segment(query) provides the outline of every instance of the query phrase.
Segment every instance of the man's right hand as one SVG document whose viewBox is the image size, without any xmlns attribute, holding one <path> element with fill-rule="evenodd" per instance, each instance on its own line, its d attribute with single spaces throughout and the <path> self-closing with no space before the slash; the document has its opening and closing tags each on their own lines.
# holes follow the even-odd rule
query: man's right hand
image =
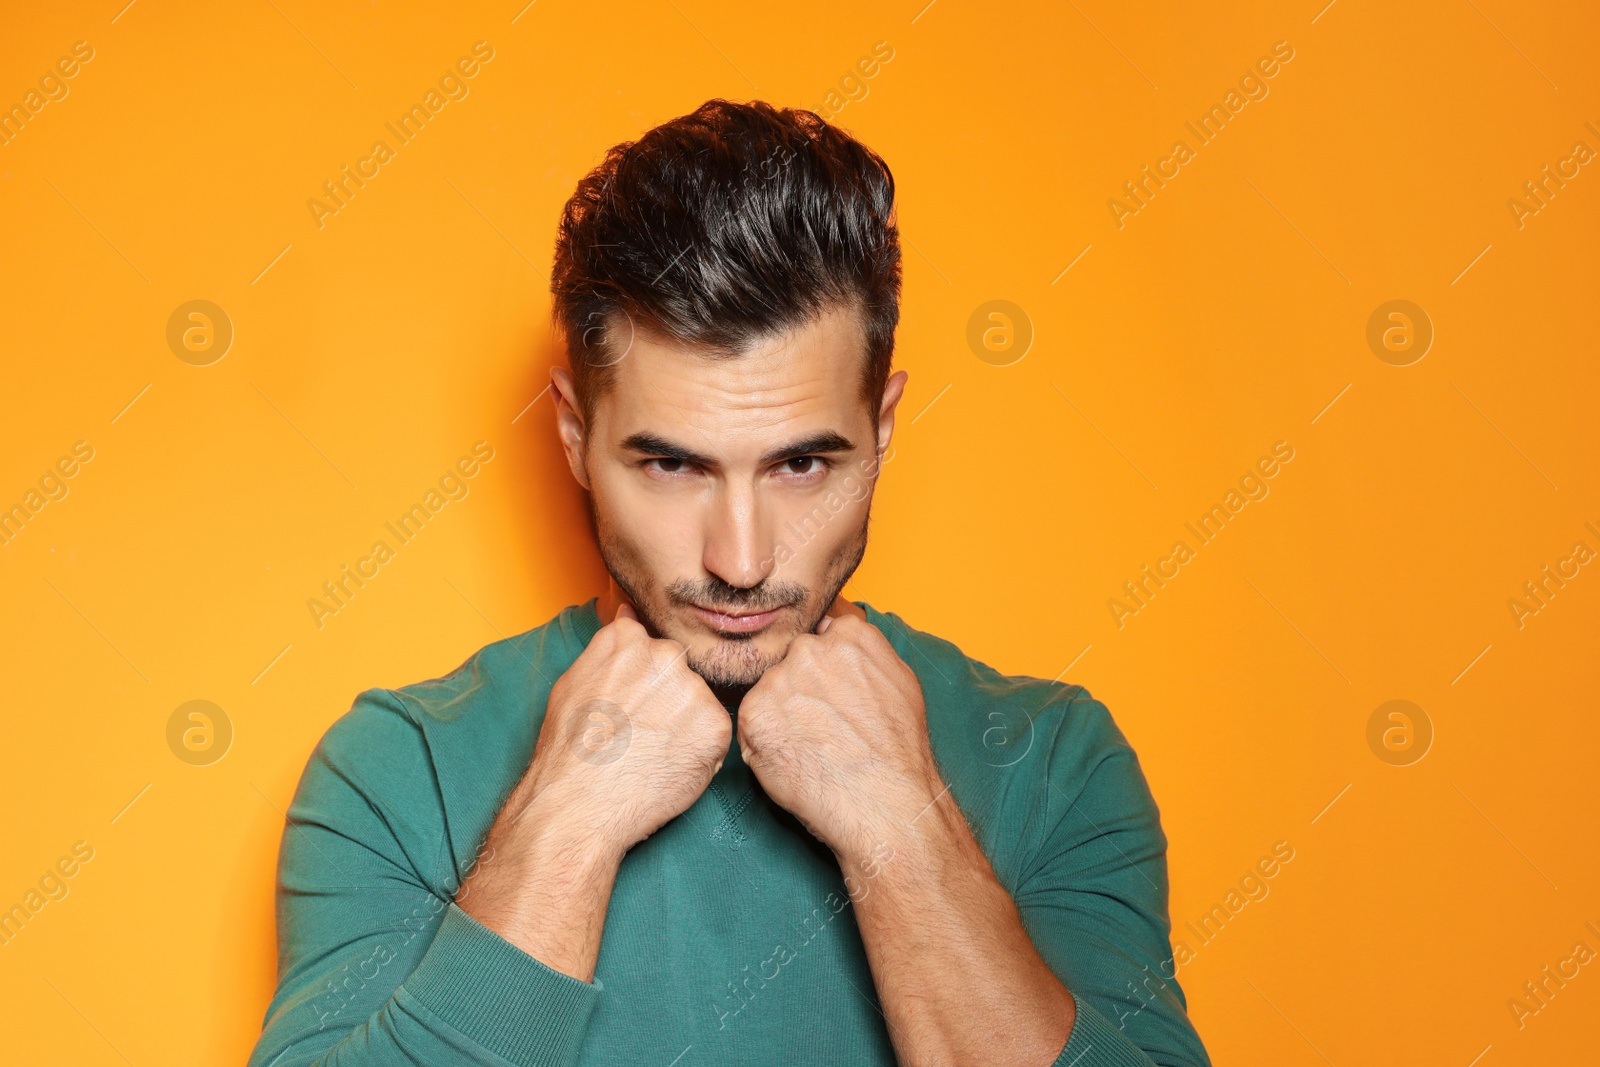
<svg viewBox="0 0 1600 1067">
<path fill-rule="evenodd" d="M 688 667 L 679 642 L 651 637 L 626 603 L 552 687 L 532 761 L 492 824 L 480 857 L 456 897 L 456 904 L 480 923 L 554 969 L 586 981 L 592 980 L 605 914 L 616 872 L 626 851 L 694 804 L 722 763 L 732 739 L 732 719 L 701 678 Z"/>
<path fill-rule="evenodd" d="M 563 819 L 622 854 L 688 808 L 702 794 L 728 753 L 732 735 L 732 719 L 701 677 L 687 666 L 684 646 L 673 640 L 651 638 L 630 604 L 623 603 L 613 621 L 599 630 L 588 646 L 552 688 L 534 757 L 519 789 L 527 799 L 548 795 Z"/>
</svg>

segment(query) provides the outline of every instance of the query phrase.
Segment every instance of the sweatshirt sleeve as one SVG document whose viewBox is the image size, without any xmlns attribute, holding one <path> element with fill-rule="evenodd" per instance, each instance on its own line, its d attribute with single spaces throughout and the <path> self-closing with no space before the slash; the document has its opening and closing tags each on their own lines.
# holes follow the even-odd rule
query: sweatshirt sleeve
<svg viewBox="0 0 1600 1067">
<path fill-rule="evenodd" d="M 325 735 L 308 762 L 287 817 L 279 858 L 277 897 L 279 980 L 248 1067 L 381 1067 L 446 1063 L 557 1067 L 574 1066 L 603 987 L 557 972 L 488 930 L 451 902 L 459 883 L 446 836 L 440 790 L 422 730 L 407 714 L 397 694 L 369 689 Z"/>
<path fill-rule="evenodd" d="M 1207 1067 L 1211 1062 L 1189 1017 L 1170 943 L 1166 842 L 1155 803 L 1135 755 L 1103 705 L 1082 691 L 1069 702 L 1050 747 L 1041 842 L 1013 897 L 1036 949 L 1073 996 L 1077 1012 L 1073 1030 L 1054 1067 Z"/>
</svg>

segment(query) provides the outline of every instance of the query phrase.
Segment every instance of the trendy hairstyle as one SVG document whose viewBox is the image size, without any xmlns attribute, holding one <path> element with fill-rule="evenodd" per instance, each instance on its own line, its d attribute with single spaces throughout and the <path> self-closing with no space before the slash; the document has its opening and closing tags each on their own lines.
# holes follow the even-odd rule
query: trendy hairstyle
<svg viewBox="0 0 1600 1067">
<path fill-rule="evenodd" d="M 713 358 L 735 358 L 755 343 L 840 305 L 858 313 L 866 343 L 859 386 L 874 415 L 889 376 L 899 309 L 901 267 L 892 173 L 880 156 L 810 111 L 715 99 L 628 142 L 617 144 L 579 183 L 562 214 L 552 276 L 553 315 L 563 336 L 585 421 L 590 423 L 613 366 L 625 357 L 636 328 L 664 334 Z"/>
</svg>

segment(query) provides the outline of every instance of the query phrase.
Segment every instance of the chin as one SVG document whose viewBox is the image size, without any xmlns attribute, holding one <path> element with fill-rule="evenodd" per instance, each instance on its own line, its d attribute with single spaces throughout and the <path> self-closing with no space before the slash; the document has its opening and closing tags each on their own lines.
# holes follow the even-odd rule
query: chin
<svg viewBox="0 0 1600 1067">
<path fill-rule="evenodd" d="M 707 660 L 698 661 L 691 656 L 687 665 L 711 687 L 727 689 L 747 689 L 756 684 L 769 668 L 770 664 L 739 661 L 730 661 L 724 657 L 714 655 Z"/>
<path fill-rule="evenodd" d="M 710 685 L 724 687 L 748 687 L 758 682 L 765 672 L 783 659 L 793 638 L 791 633 L 774 634 L 769 630 L 753 635 L 724 635 L 713 632 L 705 635 L 689 646 L 688 665 Z"/>
</svg>

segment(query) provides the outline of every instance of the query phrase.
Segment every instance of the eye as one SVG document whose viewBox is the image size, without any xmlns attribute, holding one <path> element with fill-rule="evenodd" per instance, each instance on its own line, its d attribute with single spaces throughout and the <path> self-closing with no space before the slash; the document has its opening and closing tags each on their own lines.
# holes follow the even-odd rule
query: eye
<svg viewBox="0 0 1600 1067">
<path fill-rule="evenodd" d="M 669 477 L 679 477 L 692 472 L 693 468 L 687 461 L 674 457 L 654 457 L 643 461 L 647 470 L 651 469 L 651 465 L 656 464 L 662 465 L 653 469 Z"/>
<path fill-rule="evenodd" d="M 830 465 L 825 458 L 818 456 L 801 456 L 791 458 L 785 461 L 782 466 L 785 473 L 799 476 L 808 480 L 815 480 L 827 471 Z"/>
</svg>

